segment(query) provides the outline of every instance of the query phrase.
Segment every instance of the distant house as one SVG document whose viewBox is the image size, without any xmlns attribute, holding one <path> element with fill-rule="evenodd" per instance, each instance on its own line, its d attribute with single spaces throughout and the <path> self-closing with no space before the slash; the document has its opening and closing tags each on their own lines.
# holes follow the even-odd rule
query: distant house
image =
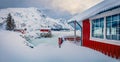
<svg viewBox="0 0 120 62">
<path fill-rule="evenodd" d="M 40 32 L 41 37 L 51 37 L 52 36 L 51 29 L 45 28 L 41 28 L 40 30 L 41 34 Z"/>
<path fill-rule="evenodd" d="M 116 0 L 110 0 L 112 1 L 107 0 L 105 1 L 104 1 L 84 12 L 77 16 L 73 17 L 73 20 L 71 21 L 77 20 L 78 22 L 82 22 L 81 27 L 82 25 L 82 45 L 89 48 L 99 51 L 106 55 L 110 56 L 117 59 L 120 59 L 120 2 L 119 2 Z"/>
</svg>

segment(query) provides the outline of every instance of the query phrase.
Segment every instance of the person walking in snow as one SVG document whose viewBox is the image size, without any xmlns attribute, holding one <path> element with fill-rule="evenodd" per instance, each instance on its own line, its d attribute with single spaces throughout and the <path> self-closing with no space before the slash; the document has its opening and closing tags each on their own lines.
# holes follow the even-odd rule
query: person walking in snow
<svg viewBox="0 0 120 62">
<path fill-rule="evenodd" d="M 61 46 L 64 40 L 65 39 L 60 37 L 58 43 L 60 49 L 61 47 Z"/>
</svg>

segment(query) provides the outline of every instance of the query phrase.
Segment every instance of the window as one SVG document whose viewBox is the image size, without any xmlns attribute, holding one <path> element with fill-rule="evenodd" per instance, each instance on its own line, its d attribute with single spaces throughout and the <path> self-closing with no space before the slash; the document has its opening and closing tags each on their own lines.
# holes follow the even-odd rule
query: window
<svg viewBox="0 0 120 62">
<path fill-rule="evenodd" d="M 106 39 L 116 40 L 120 40 L 120 15 L 116 14 L 118 15 L 107 16 L 106 19 Z"/>
<path fill-rule="evenodd" d="M 108 40 L 120 40 L 120 14 L 115 14 L 115 15 L 107 16 L 106 19 L 103 18 L 97 18 L 97 19 L 94 19 L 92 20 L 92 32 L 91 32 L 92 37 L 94 37 L 94 38 L 108 39 Z M 105 32 L 106 34 L 104 34 Z M 105 23 L 106 20 L 106 23 Z M 106 31 L 104 32 L 104 31 Z M 105 29 L 105 30 L 104 30 Z"/>
<path fill-rule="evenodd" d="M 92 22 L 92 37 L 101 38 L 105 37 L 104 36 L 103 33 L 104 35 L 104 18 L 100 18 L 98 19 L 94 19 Z"/>
</svg>

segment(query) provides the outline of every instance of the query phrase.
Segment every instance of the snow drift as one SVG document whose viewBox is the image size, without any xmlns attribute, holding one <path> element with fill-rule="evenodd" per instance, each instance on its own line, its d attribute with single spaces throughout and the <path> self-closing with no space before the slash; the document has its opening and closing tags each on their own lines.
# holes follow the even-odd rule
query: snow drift
<svg viewBox="0 0 120 62">
<path fill-rule="evenodd" d="M 111 58 L 100 53 L 95 51 L 88 48 L 83 47 L 74 45 L 75 44 L 70 43 L 67 41 L 64 42 L 62 46 L 62 48 L 58 48 L 58 46 L 52 45 L 46 44 L 48 43 L 40 44 L 41 45 L 34 47 L 36 48 L 30 48 L 24 44 L 25 40 L 19 36 L 19 34 L 14 32 L 4 31 L 0 31 L 0 38 L 1 36 L 0 41 L 0 61 L 3 62 L 119 62 L 118 60 L 114 59 Z"/>
</svg>

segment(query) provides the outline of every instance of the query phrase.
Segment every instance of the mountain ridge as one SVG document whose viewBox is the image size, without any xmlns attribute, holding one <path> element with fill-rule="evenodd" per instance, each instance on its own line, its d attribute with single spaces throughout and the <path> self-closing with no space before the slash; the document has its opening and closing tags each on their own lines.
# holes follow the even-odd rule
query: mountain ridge
<svg viewBox="0 0 120 62">
<path fill-rule="evenodd" d="M 15 21 L 16 27 L 17 29 L 21 29 L 28 28 L 30 30 L 38 29 L 43 28 L 47 28 L 45 27 L 50 28 L 67 28 L 68 24 L 65 22 L 68 22 L 64 20 L 64 21 L 61 19 L 54 19 L 49 17 L 42 13 L 42 11 L 40 9 L 32 7 L 28 8 L 12 8 L 0 9 L 0 14 L 1 12 L 0 19 L 0 23 L 3 23 L 6 19 L 9 13 L 13 16 L 12 17 Z M 4 23 L 3 25 L 5 25 Z"/>
</svg>

